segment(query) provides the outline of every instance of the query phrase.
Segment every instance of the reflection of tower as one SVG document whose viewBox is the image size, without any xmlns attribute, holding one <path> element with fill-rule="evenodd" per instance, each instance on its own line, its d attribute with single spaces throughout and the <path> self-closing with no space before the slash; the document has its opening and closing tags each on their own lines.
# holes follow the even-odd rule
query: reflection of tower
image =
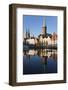
<svg viewBox="0 0 68 90">
<path fill-rule="evenodd" d="M 43 25 L 42 30 L 42 34 L 45 35 L 47 34 L 47 30 L 45 18 L 44 16 L 43 21 Z"/>
</svg>

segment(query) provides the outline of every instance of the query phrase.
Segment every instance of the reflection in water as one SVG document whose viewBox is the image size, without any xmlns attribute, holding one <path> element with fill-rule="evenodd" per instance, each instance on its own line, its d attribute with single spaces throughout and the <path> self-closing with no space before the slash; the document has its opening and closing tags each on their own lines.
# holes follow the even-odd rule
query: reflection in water
<svg viewBox="0 0 68 90">
<path fill-rule="evenodd" d="M 23 74 L 26 74 L 24 75 L 29 74 L 39 74 L 52 73 L 57 73 L 57 51 L 56 50 L 52 50 L 52 51 L 44 49 L 45 50 L 41 49 L 36 50 L 32 49 L 33 50 L 24 51 L 23 62 Z"/>
</svg>

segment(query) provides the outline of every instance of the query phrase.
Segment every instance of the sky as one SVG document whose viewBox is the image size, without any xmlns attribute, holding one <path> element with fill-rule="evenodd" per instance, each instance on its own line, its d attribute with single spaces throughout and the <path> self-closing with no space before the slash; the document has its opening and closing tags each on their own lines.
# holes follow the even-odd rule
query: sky
<svg viewBox="0 0 68 90">
<path fill-rule="evenodd" d="M 40 34 L 41 34 L 42 31 L 43 21 L 45 17 L 45 22 L 47 29 L 47 33 L 53 34 L 51 33 L 56 32 L 57 34 L 57 16 L 38 16 L 28 15 L 24 15 L 23 18 L 23 24 L 24 22 L 23 27 L 24 30 L 22 31 L 26 32 L 26 29 L 28 31 L 29 30 L 33 36 L 34 35 L 36 37 Z"/>
</svg>

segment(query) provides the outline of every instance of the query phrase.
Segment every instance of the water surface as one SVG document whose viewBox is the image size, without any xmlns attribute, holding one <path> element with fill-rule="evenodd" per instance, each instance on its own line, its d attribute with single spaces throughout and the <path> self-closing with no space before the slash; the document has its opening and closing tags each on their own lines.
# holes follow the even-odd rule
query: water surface
<svg viewBox="0 0 68 90">
<path fill-rule="evenodd" d="M 24 51 L 23 62 L 23 73 L 24 75 L 33 74 L 42 74 L 53 73 L 57 73 L 57 51 L 56 50 L 52 50 L 52 51 L 44 49 L 45 50 L 41 49 L 39 50 L 35 50 L 31 49 L 33 50 Z"/>
</svg>

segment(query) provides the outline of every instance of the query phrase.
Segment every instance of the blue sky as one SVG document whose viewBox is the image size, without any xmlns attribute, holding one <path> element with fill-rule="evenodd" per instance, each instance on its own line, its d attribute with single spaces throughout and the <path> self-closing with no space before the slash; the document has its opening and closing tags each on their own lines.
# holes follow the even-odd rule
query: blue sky
<svg viewBox="0 0 68 90">
<path fill-rule="evenodd" d="M 23 28 L 24 30 L 22 31 L 26 32 L 26 30 L 28 30 L 32 33 L 30 34 L 34 34 L 35 37 L 36 35 L 36 37 L 40 34 L 41 34 L 43 23 L 44 17 L 45 17 L 45 20 L 47 28 L 47 33 L 51 33 L 50 34 L 54 32 L 57 32 L 57 16 L 35 16 L 29 15 L 24 15 L 23 17 L 23 21 L 24 23 Z"/>
</svg>

